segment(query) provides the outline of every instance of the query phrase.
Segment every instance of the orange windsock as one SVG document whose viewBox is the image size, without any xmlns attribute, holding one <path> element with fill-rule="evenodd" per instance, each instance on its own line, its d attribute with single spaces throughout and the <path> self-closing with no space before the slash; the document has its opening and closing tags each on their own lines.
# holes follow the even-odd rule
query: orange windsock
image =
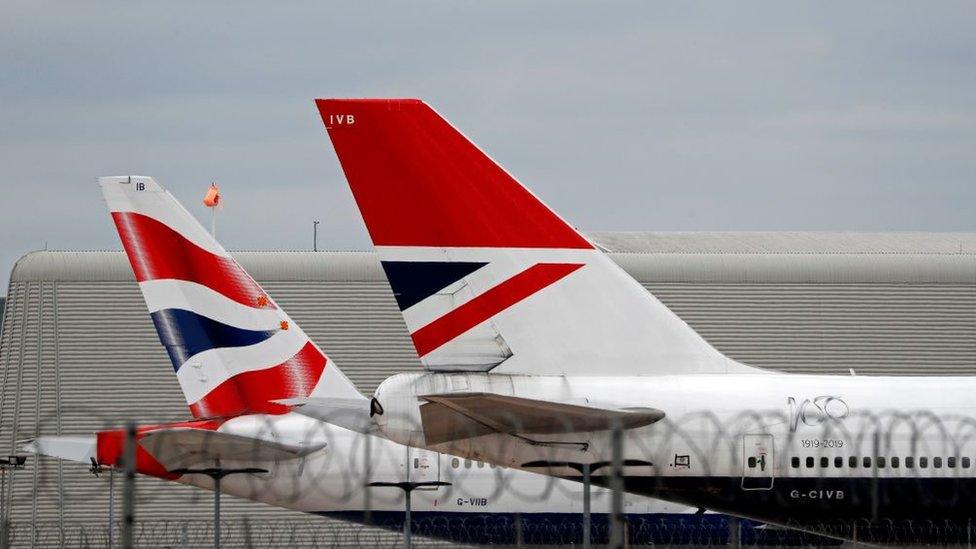
<svg viewBox="0 0 976 549">
<path fill-rule="evenodd" d="M 214 208 L 219 204 L 220 200 L 220 192 L 218 187 L 216 183 L 212 183 L 207 192 L 203 202 L 207 207 Z"/>
</svg>

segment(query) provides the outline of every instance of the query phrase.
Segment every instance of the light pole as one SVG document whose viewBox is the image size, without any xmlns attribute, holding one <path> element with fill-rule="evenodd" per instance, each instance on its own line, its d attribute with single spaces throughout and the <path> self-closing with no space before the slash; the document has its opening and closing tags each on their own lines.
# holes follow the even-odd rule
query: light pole
<svg viewBox="0 0 976 549">
<path fill-rule="evenodd" d="M 317 228 L 320 222 L 319 220 L 313 220 L 313 251 L 317 251 Z"/>
<path fill-rule="evenodd" d="M 450 486 L 451 483 L 440 481 L 429 481 L 425 482 L 371 482 L 366 485 L 370 487 L 391 487 L 398 488 L 404 491 L 405 495 L 405 515 L 403 528 L 404 540 L 404 549 L 411 549 L 412 545 L 411 532 L 411 495 L 412 491 L 418 488 L 431 487 Z"/>
<path fill-rule="evenodd" d="M 225 469 L 220 467 L 218 462 L 216 467 L 199 469 L 191 469 L 185 468 L 172 470 L 171 472 L 177 474 L 203 474 L 211 478 L 214 483 L 214 526 L 213 547 L 219 549 L 221 532 L 220 523 L 220 501 L 221 491 L 220 487 L 221 481 L 224 477 L 235 474 L 247 474 L 268 473 L 267 469 L 253 468 Z"/>
<path fill-rule="evenodd" d="M 527 462 L 522 466 L 527 469 L 538 468 L 558 468 L 563 467 L 572 469 L 580 474 L 584 489 L 583 496 L 583 518 L 582 527 L 583 535 L 582 544 L 584 548 L 591 547 L 591 486 L 594 473 L 607 467 L 615 467 L 608 484 L 614 484 L 614 475 L 621 476 L 618 467 L 653 467 L 652 463 L 647 461 L 631 459 L 622 459 L 618 465 L 613 461 L 602 461 L 589 463 L 561 461 L 539 461 Z M 618 503 L 615 507 L 620 507 L 616 515 L 611 514 L 609 526 L 612 534 L 615 527 L 615 521 L 623 523 L 622 512 L 622 503 Z M 619 534 L 622 543 L 623 535 Z"/>
</svg>

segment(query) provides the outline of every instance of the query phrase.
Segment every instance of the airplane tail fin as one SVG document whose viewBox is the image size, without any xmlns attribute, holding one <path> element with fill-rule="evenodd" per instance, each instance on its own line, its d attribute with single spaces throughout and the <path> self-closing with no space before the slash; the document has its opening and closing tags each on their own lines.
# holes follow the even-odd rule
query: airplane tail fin
<svg viewBox="0 0 976 549">
<path fill-rule="evenodd" d="M 497 373 L 607 375 L 753 371 L 725 357 L 424 102 L 414 99 L 323 99 L 316 102 L 322 118 L 384 268 L 421 360 L 428 369 L 493 371 Z"/>
<path fill-rule="evenodd" d="M 276 401 L 314 396 L 322 398 L 365 398 L 301 329 L 172 195 L 147 176 L 99 177 L 99 183 L 161 342 L 167 351 L 192 414 L 198 418 L 228 417 L 251 413 L 285 413 L 291 407 Z"/>
</svg>

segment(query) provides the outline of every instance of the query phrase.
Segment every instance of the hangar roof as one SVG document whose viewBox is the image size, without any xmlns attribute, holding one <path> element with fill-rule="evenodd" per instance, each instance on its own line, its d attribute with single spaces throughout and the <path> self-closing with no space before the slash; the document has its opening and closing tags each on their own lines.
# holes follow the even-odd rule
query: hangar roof
<svg viewBox="0 0 976 549">
<path fill-rule="evenodd" d="M 976 233 L 888 232 L 884 233 L 834 232 L 589 232 L 588 236 L 608 251 L 640 253 L 683 253 L 754 254 L 771 253 L 816 254 L 942 254 L 976 253 Z"/>
<path fill-rule="evenodd" d="M 847 283 L 851 282 L 976 284 L 976 233 L 731 233 L 727 232 L 683 233 L 644 232 L 639 233 L 590 233 L 591 238 L 602 247 L 611 251 L 610 256 L 641 282 L 719 282 L 728 283 L 785 282 Z M 281 281 L 332 280 L 383 281 L 385 277 L 373 252 L 243 251 L 233 254 L 256 279 Z M 40 251 L 28 253 L 18 261 L 11 275 L 11 281 L 68 281 L 133 280 L 131 270 L 121 251 Z"/>
</svg>

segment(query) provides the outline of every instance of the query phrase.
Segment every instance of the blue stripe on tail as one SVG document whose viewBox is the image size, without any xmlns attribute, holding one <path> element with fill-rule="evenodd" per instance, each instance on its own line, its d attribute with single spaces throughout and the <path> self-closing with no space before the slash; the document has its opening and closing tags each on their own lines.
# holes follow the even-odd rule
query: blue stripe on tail
<svg viewBox="0 0 976 549">
<path fill-rule="evenodd" d="M 259 331 L 243 329 L 227 325 L 190 311 L 179 309 L 165 309 L 150 314 L 161 342 L 167 350 L 176 371 L 191 357 L 201 352 L 216 348 L 239 347 L 253 345 L 266 340 L 275 334 L 276 330 Z"/>
<path fill-rule="evenodd" d="M 440 262 L 418 261 L 383 261 L 382 265 L 393 291 L 400 310 L 405 310 L 486 265 L 486 262 Z"/>
</svg>

